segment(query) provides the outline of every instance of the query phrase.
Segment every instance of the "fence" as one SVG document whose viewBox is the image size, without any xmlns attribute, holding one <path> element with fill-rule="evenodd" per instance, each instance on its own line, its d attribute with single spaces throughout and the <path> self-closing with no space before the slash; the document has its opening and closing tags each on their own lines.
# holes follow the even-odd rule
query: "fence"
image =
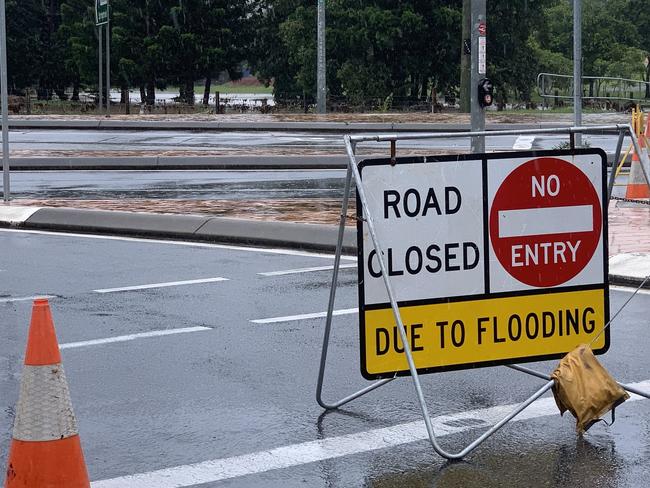
<svg viewBox="0 0 650 488">
<path fill-rule="evenodd" d="M 643 104 L 650 104 L 650 82 L 622 78 L 608 77 L 584 76 L 582 80 L 582 98 L 586 104 L 601 108 L 628 108 L 638 103 Z M 537 87 L 539 95 L 547 102 L 551 101 L 556 106 L 561 106 L 567 101 L 573 101 L 573 76 L 548 73 L 540 73 L 537 78 Z"/>
</svg>

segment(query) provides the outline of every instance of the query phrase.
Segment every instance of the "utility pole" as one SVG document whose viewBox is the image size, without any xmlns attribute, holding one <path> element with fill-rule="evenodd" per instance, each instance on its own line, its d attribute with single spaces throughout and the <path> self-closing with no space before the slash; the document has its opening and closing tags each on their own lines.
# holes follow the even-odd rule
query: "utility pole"
<svg viewBox="0 0 650 488">
<path fill-rule="evenodd" d="M 485 113 L 483 108 L 479 102 L 478 90 L 479 80 L 486 76 L 487 61 L 486 60 L 486 38 L 487 34 L 486 13 L 486 0 L 471 0 L 471 75 L 470 79 L 471 107 L 471 132 L 484 131 L 485 127 Z M 471 153 L 481 153 L 485 152 L 485 140 L 484 136 L 475 136 L 471 138 Z"/>
<path fill-rule="evenodd" d="M 0 0 L 0 74 L 1 90 L 0 101 L 2 105 L 2 137 L 3 167 L 3 192 L 4 202 L 8 203 L 10 199 L 10 173 L 8 123 L 8 85 L 6 47 L 6 23 L 5 0 Z"/>
<path fill-rule="evenodd" d="M 98 72 L 98 111 L 101 116 L 103 109 L 103 56 L 102 58 L 103 50 L 103 28 L 102 24 L 97 26 L 98 32 Z"/>
<path fill-rule="evenodd" d="M 109 9 L 108 0 L 95 0 L 95 14 L 96 26 L 98 30 L 98 72 L 98 110 L 101 115 L 103 108 L 103 76 L 102 69 L 103 61 L 102 57 L 103 53 L 103 26 L 106 25 L 107 57 L 106 63 L 107 79 L 107 114 L 110 107 L 109 103 L 110 97 L 110 65 L 109 60 L 110 56 L 109 43 L 109 31 L 108 27 L 109 15 Z"/>
<path fill-rule="evenodd" d="M 106 28 L 106 113 L 110 118 L 110 103 L 111 105 L 110 92 L 111 87 L 110 80 L 110 20 L 107 20 L 105 30 Z"/>
<path fill-rule="evenodd" d="M 460 91 L 459 95 L 460 101 L 460 113 L 471 113 L 470 95 L 471 59 L 471 40 L 470 36 L 471 28 L 471 0 L 463 0 L 462 13 L 462 29 L 460 71 Z"/>
<path fill-rule="evenodd" d="M 581 0 L 573 0 L 573 51 L 574 71 L 573 75 L 574 79 L 574 126 L 578 127 L 582 125 L 582 46 L 581 23 L 582 16 L 581 7 Z M 582 134 L 578 133 L 575 136 L 575 143 L 578 147 L 582 145 Z"/>
<path fill-rule="evenodd" d="M 326 49 L 325 28 L 326 24 L 325 15 L 325 0 L 318 0 L 317 27 L 317 113 L 322 114 L 326 114 Z"/>
</svg>

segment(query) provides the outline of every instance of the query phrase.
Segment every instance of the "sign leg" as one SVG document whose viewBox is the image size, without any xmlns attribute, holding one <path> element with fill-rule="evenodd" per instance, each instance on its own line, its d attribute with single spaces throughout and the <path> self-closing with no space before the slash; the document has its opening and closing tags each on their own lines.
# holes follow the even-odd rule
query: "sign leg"
<svg viewBox="0 0 650 488">
<path fill-rule="evenodd" d="M 327 356 L 333 316 L 333 311 L 335 300 L 342 249 L 342 246 L 350 194 L 352 174 L 351 165 L 356 164 L 351 160 L 346 176 L 345 186 L 339 225 L 339 229 L 332 280 L 330 291 L 321 356 L 318 378 L 316 395 L 317 403 L 323 408 L 328 410 L 335 409 L 379 387 L 388 382 L 392 381 L 393 378 L 386 379 L 378 381 L 340 400 L 333 403 L 326 402 L 322 397 L 322 393 Z"/>
</svg>

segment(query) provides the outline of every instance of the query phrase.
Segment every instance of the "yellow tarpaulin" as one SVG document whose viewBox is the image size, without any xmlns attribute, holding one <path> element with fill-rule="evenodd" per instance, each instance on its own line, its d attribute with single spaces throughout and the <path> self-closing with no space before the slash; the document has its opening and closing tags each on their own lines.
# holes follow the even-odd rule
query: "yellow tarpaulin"
<svg viewBox="0 0 650 488">
<path fill-rule="evenodd" d="M 630 397 L 626 391 L 620 386 L 597 360 L 589 346 L 583 344 L 579 346 L 564 357 L 551 376 L 555 382 L 553 389 L 554 397 L 561 414 L 568 410 L 573 414 L 577 421 L 576 426 L 577 432 L 581 434 L 590 428 L 603 415 Z"/>
</svg>

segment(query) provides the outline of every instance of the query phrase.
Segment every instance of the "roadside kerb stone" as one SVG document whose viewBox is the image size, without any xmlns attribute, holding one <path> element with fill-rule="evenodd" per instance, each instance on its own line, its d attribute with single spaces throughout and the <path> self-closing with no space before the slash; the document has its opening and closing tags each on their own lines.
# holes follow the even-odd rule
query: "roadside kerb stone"
<svg viewBox="0 0 650 488">
<path fill-rule="evenodd" d="M 78 232 L 97 233 L 143 237 L 159 237 L 258 246 L 270 246 L 329 252 L 334 252 L 337 240 L 338 227 L 330 225 L 258 221 L 206 216 L 159 214 L 61 208 L 40 208 L 22 223 L 0 222 L 0 225 L 36 229 L 59 230 Z M 356 252 L 356 233 L 354 229 L 346 229 L 344 240 L 344 252 L 352 254 Z"/>
</svg>

